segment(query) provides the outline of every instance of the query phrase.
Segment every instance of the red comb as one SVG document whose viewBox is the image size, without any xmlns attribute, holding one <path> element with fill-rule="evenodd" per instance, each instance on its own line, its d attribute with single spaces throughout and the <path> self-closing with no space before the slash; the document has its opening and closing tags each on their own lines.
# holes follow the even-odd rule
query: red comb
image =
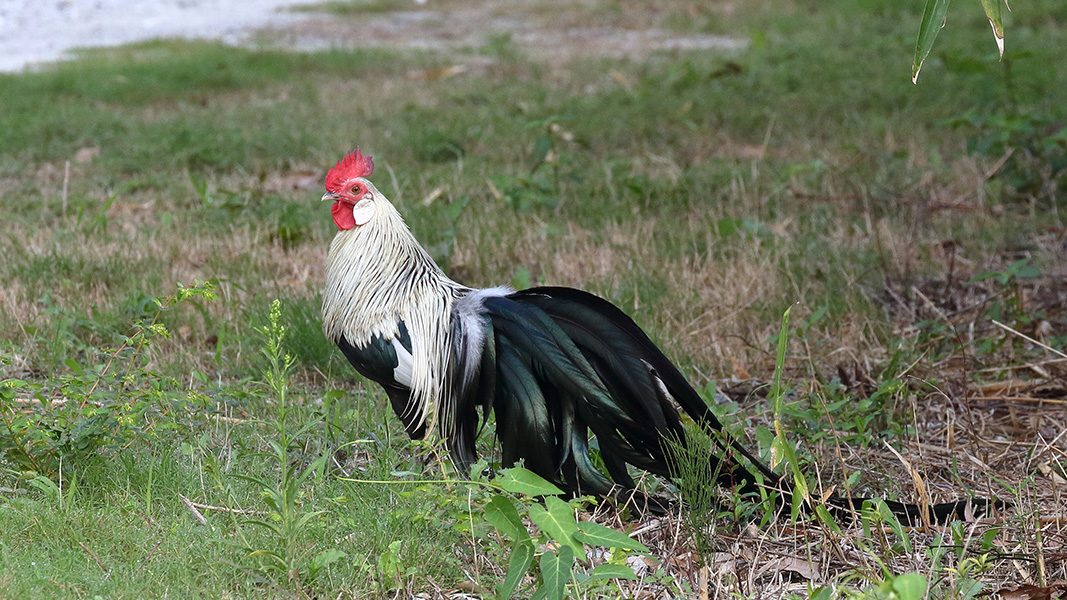
<svg viewBox="0 0 1067 600">
<path fill-rule="evenodd" d="M 354 151 L 350 152 L 329 171 L 325 179 L 325 188 L 332 192 L 340 192 L 343 182 L 356 177 L 365 177 L 371 175 L 373 171 L 373 163 L 371 155 L 364 157 L 357 146 Z"/>
</svg>

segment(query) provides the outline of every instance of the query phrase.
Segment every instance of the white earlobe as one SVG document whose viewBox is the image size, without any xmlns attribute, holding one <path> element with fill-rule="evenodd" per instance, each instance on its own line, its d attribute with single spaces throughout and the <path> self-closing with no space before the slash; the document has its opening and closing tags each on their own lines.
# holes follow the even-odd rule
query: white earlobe
<svg viewBox="0 0 1067 600">
<path fill-rule="evenodd" d="M 353 215 L 356 226 L 361 226 L 370 221 L 375 211 L 374 202 L 372 198 L 362 198 L 353 208 Z"/>
</svg>

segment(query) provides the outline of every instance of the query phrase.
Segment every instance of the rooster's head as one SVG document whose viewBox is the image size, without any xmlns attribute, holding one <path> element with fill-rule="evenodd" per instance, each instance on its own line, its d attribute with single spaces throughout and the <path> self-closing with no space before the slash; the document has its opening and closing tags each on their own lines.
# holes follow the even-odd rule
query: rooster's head
<svg viewBox="0 0 1067 600">
<path fill-rule="evenodd" d="M 371 155 L 364 157 L 357 146 L 355 151 L 350 152 L 329 171 L 325 179 L 326 192 L 322 197 L 323 201 L 329 200 L 333 202 L 331 210 L 335 224 L 343 231 L 367 224 L 373 217 L 375 212 L 375 196 L 379 193 L 366 178 L 373 173 L 373 163 Z"/>
</svg>

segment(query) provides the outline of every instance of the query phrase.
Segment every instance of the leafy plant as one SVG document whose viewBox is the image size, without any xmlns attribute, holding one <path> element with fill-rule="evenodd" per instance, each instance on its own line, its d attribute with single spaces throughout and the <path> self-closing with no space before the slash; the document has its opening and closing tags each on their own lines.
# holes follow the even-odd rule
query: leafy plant
<svg viewBox="0 0 1067 600">
<path fill-rule="evenodd" d="M 716 534 L 720 507 L 725 495 L 718 492 L 718 487 L 712 484 L 718 477 L 721 465 L 715 454 L 720 449 L 706 432 L 696 427 L 689 427 L 686 431 L 685 441 L 671 439 L 668 446 L 672 464 L 676 466 L 677 471 L 672 479 L 676 484 L 684 503 L 681 513 L 696 551 L 700 557 L 706 557 L 718 547 Z"/>
<path fill-rule="evenodd" d="M 810 495 L 807 481 L 800 468 L 793 444 L 786 437 L 781 418 L 784 410 L 784 402 L 785 394 L 782 387 L 782 374 L 788 341 L 790 308 L 784 311 L 778 338 L 774 376 L 769 396 L 773 403 L 774 425 L 775 434 L 771 447 L 772 453 L 771 468 L 784 461 L 793 476 L 792 504 L 790 517 L 792 521 L 796 520 L 802 505 L 810 503 Z M 834 522 L 822 505 L 816 507 L 820 516 L 830 523 Z"/>
<path fill-rule="evenodd" d="M 1067 127 L 1051 116 L 1035 111 L 1012 111 L 988 114 L 970 110 L 961 116 L 947 121 L 949 125 L 970 130 L 967 142 L 967 151 L 997 160 L 998 167 L 987 185 L 995 191 L 999 189 L 1004 200 L 1029 204 L 1036 200 L 1054 211 L 1062 206 L 1063 193 L 1067 188 Z M 1007 84 L 1010 92 L 1014 89 L 1009 80 Z"/>
<path fill-rule="evenodd" d="M 277 419 L 274 424 L 277 440 L 266 440 L 272 451 L 266 455 L 275 462 L 280 473 L 277 482 L 246 475 L 234 475 L 252 484 L 260 490 L 260 496 L 269 509 L 267 519 L 248 519 L 243 522 L 264 528 L 272 535 L 273 543 L 270 547 L 259 547 L 242 534 L 241 545 L 247 556 L 256 560 L 260 571 L 277 576 L 291 588 L 314 581 L 329 565 L 347 555 L 334 547 L 315 552 L 315 546 L 305 544 L 303 539 L 312 521 L 327 512 L 323 510 L 302 511 L 301 499 L 304 486 L 314 475 L 320 482 L 329 454 L 325 453 L 302 468 L 297 461 L 292 461 L 290 451 L 296 439 L 316 424 L 311 422 L 290 433 L 287 426 L 287 399 L 290 373 L 294 364 L 293 357 L 284 351 L 285 328 L 281 323 L 281 305 L 277 299 L 272 303 L 268 325 L 256 330 L 265 338 L 262 353 L 268 361 L 262 377 L 277 404 Z"/>
<path fill-rule="evenodd" d="M 1025 304 L 1021 285 L 1023 281 L 1039 278 L 1042 274 L 1039 268 L 1031 264 L 1031 258 L 1027 257 L 1015 261 L 1004 269 L 997 271 L 984 271 L 974 276 L 967 284 L 972 284 L 982 281 L 991 280 L 996 286 L 996 296 L 989 306 L 988 313 L 990 318 L 999 321 L 1007 321 L 1025 324 L 1031 323 L 1035 317 L 1040 318 L 1040 315 L 1028 309 Z"/>
<path fill-rule="evenodd" d="M 69 357 L 64 362 L 70 373 L 62 376 L 52 385 L 9 379 L 0 382 L 0 454 L 20 470 L 59 480 L 63 468 L 68 469 L 101 452 L 115 451 L 141 436 L 147 435 L 150 428 L 144 425 L 148 413 L 159 408 L 159 402 L 180 397 L 175 383 L 148 369 L 147 351 L 158 338 L 170 338 L 170 332 L 159 321 L 160 316 L 176 304 L 200 297 L 208 300 L 215 299 L 215 280 L 187 286 L 179 285 L 178 291 L 170 297 L 151 299 L 156 309 L 151 319 L 138 319 L 134 324 L 135 329 L 118 348 L 106 353 L 106 362 L 85 366 Z"/>
<path fill-rule="evenodd" d="M 498 532 L 511 540 L 510 554 L 506 578 L 495 588 L 498 598 L 505 600 L 514 596 L 526 575 L 533 575 L 536 581 L 533 599 L 559 600 L 567 596 L 568 582 L 575 588 L 610 579 L 636 579 L 634 572 L 624 561 L 631 551 L 646 554 L 650 552 L 644 544 L 620 532 L 594 522 L 576 520 L 574 506 L 558 498 L 564 493 L 554 485 L 527 469 L 516 467 L 504 471 L 493 481 L 494 486 L 511 494 L 494 494 L 484 508 L 484 519 L 495 527 Z M 587 547 L 610 550 L 610 560 L 587 570 L 578 570 L 578 560 L 585 560 Z M 522 512 L 538 527 L 540 534 L 533 537 L 523 523 Z M 531 497 L 544 496 L 543 505 L 532 502 Z"/>
</svg>

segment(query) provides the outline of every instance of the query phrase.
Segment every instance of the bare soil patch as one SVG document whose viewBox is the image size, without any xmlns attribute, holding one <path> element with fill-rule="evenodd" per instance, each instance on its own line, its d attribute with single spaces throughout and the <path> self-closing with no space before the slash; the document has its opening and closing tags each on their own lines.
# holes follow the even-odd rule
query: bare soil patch
<svg viewBox="0 0 1067 600">
<path fill-rule="evenodd" d="M 296 48 L 317 49 L 324 47 L 376 47 L 413 49 L 445 52 L 485 48 L 494 44 L 511 43 L 532 57 L 557 65 L 580 57 L 639 58 L 655 52 L 709 49 L 736 51 L 747 46 L 748 39 L 715 34 L 683 32 L 664 27 L 664 12 L 644 3 L 554 2 L 531 3 L 513 0 L 495 0 L 486 2 L 450 1 L 409 5 L 413 9 L 340 16 L 316 16 L 275 30 L 274 35 Z"/>
</svg>

